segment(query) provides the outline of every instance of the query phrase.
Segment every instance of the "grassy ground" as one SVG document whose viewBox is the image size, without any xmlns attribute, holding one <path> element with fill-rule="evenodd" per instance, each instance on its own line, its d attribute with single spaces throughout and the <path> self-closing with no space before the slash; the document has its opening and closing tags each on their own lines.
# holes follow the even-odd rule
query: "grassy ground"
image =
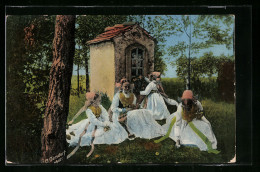
<svg viewBox="0 0 260 172">
<path fill-rule="evenodd" d="M 90 150 L 89 146 L 82 147 L 69 159 L 67 163 L 74 164 L 83 164 L 116 163 L 146 163 L 144 164 L 153 163 L 225 163 L 229 162 L 235 156 L 235 105 L 222 102 L 215 102 L 209 99 L 201 101 L 205 111 L 206 118 L 210 121 L 214 132 L 218 142 L 218 148 L 221 152 L 216 155 L 201 151 L 197 148 L 193 147 L 182 147 L 178 149 L 175 148 L 175 142 L 169 138 L 160 143 L 156 144 L 152 141 L 158 138 L 150 140 L 137 138 L 131 141 L 127 140 L 117 145 L 95 145 L 95 149 L 92 155 L 88 158 L 85 157 Z M 70 96 L 70 107 L 68 121 L 71 119 L 84 104 L 85 99 L 85 95 L 81 93 L 80 97 L 76 96 Z M 181 88 L 176 86 L 175 92 L 167 91 L 167 83 L 164 87 L 169 96 L 173 98 L 180 96 Z M 103 96 L 102 104 L 107 110 L 111 103 L 106 96 Z M 86 118 L 85 113 L 82 113 L 74 123 Z M 168 106 L 170 112 L 173 113 L 177 108 L 173 106 Z M 165 123 L 165 119 L 157 122 L 161 124 L 161 125 Z M 68 152 L 70 152 L 74 149 L 69 146 Z"/>
</svg>

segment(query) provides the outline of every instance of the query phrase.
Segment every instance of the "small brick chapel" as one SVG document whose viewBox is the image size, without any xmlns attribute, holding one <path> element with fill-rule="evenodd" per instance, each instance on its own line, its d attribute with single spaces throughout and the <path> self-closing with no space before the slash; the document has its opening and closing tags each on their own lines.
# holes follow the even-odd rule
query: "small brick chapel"
<svg viewBox="0 0 260 172">
<path fill-rule="evenodd" d="M 129 23 L 118 24 L 112 27 L 105 28 L 105 32 L 97 36 L 95 39 L 88 41 L 90 48 L 90 91 L 99 91 L 107 94 L 111 101 L 114 94 L 115 83 L 120 81 L 121 78 L 125 77 L 130 80 L 134 77 L 141 75 L 147 76 L 147 74 L 154 70 L 154 52 L 155 40 L 145 29 L 141 27 L 138 23 L 128 22 Z"/>
</svg>

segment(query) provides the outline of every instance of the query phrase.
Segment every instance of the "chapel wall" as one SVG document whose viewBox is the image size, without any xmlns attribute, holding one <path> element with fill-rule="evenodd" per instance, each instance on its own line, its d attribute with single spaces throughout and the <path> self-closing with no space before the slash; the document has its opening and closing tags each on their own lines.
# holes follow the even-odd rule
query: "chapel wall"
<svg viewBox="0 0 260 172">
<path fill-rule="evenodd" d="M 114 51 L 114 46 L 112 42 L 102 42 L 102 43 L 90 45 L 90 50 L 90 91 L 100 91 L 107 94 L 110 99 L 111 101 L 112 99 L 114 94 L 115 76 L 115 63 L 114 56 L 115 58 Z"/>
</svg>

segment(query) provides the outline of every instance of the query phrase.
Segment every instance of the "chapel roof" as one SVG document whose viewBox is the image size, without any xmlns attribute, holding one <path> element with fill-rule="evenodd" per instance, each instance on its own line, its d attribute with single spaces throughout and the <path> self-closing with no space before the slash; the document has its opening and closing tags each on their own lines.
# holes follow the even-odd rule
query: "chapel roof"
<svg viewBox="0 0 260 172">
<path fill-rule="evenodd" d="M 135 25 L 139 26 L 145 35 L 146 34 L 149 38 L 154 39 L 152 36 L 151 37 L 147 31 L 138 25 L 138 23 L 131 22 L 127 22 L 122 24 L 117 24 L 111 27 L 107 27 L 105 28 L 105 32 L 99 35 L 95 38 L 94 39 L 87 42 L 89 44 L 93 44 L 102 42 L 111 40 L 115 37 L 121 34 L 122 33 L 126 32 L 132 29 Z"/>
</svg>

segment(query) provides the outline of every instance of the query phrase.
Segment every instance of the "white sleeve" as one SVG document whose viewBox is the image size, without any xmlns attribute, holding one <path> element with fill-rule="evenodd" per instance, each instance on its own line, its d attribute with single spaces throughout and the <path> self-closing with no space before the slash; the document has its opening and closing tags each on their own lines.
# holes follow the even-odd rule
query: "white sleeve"
<svg viewBox="0 0 260 172">
<path fill-rule="evenodd" d="M 152 82 L 146 77 L 144 77 L 144 80 L 148 83 Z"/>
<path fill-rule="evenodd" d="M 105 124 L 97 119 L 90 109 L 88 109 L 87 108 L 86 113 L 91 124 L 92 123 L 94 125 L 101 126 L 105 126 Z"/>
<path fill-rule="evenodd" d="M 119 93 L 115 94 L 115 96 L 113 98 L 111 106 L 111 109 L 113 113 L 117 112 L 118 113 L 122 112 L 122 109 L 118 107 L 119 105 Z"/>
<path fill-rule="evenodd" d="M 196 104 L 201 112 L 202 110 L 203 112 L 203 108 L 201 103 L 200 103 L 197 99 Z"/>
<path fill-rule="evenodd" d="M 100 105 L 102 112 L 102 117 L 104 120 L 105 121 L 109 121 L 109 115 L 106 109 L 101 105 Z"/>
<path fill-rule="evenodd" d="M 134 94 L 134 99 L 132 104 L 136 105 L 134 104 L 136 104 L 136 100 L 137 100 L 135 95 Z"/>
<path fill-rule="evenodd" d="M 148 95 L 151 91 L 156 85 L 152 82 L 150 83 L 149 83 L 144 91 L 140 91 L 140 95 Z"/>
<path fill-rule="evenodd" d="M 180 103 L 177 108 L 177 113 L 178 111 L 181 115 L 182 111 L 182 107 L 181 103 Z"/>
<path fill-rule="evenodd" d="M 178 102 L 172 99 L 168 98 L 164 98 L 164 99 L 168 104 L 173 105 L 174 105 L 178 106 Z"/>
</svg>

